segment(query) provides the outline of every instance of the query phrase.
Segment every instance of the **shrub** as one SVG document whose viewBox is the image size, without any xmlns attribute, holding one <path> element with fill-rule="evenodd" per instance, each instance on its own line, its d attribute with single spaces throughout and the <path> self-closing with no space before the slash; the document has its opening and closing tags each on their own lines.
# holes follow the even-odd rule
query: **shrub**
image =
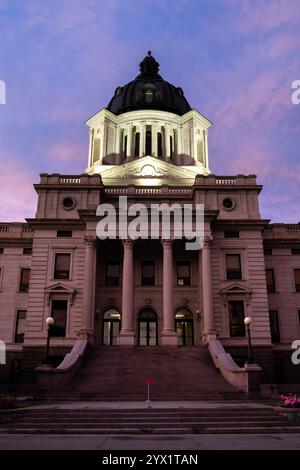
<svg viewBox="0 0 300 470">
<path fill-rule="evenodd" d="M 17 401 L 16 397 L 12 396 L 0 395 L 0 409 L 10 409 L 17 408 Z"/>
<path fill-rule="evenodd" d="M 300 408 L 300 398 L 299 398 L 295 395 L 287 395 L 289 396 L 284 395 L 280 395 L 280 406 L 282 406 L 288 408 Z"/>
</svg>

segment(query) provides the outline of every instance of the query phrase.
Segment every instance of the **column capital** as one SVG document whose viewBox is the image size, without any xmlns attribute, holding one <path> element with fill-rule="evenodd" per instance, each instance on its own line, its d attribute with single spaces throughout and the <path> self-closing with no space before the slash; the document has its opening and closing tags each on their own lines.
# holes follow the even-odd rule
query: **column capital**
<svg viewBox="0 0 300 470">
<path fill-rule="evenodd" d="M 162 238 L 161 243 L 164 249 L 167 248 L 172 248 L 173 244 L 173 240 L 163 239 Z"/>
<path fill-rule="evenodd" d="M 134 240 L 132 239 L 124 239 L 126 240 L 122 240 L 123 247 L 126 248 L 133 248 L 134 244 Z"/>
<path fill-rule="evenodd" d="M 97 242 L 96 238 L 90 235 L 86 235 L 84 238 L 84 242 L 85 246 L 91 247 L 95 247 L 96 246 L 96 242 Z"/>
<path fill-rule="evenodd" d="M 204 238 L 203 247 L 206 248 L 210 249 L 212 246 L 213 241 L 213 237 L 211 236 L 205 236 Z"/>
</svg>

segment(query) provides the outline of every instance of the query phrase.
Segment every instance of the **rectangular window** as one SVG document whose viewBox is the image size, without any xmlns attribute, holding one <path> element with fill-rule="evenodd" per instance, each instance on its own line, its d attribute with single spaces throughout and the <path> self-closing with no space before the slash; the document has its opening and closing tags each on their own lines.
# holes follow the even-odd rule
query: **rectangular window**
<svg viewBox="0 0 300 470">
<path fill-rule="evenodd" d="M 58 337 L 65 337 L 66 333 L 67 312 L 68 308 L 68 301 L 66 300 L 53 300 L 52 302 L 52 306 L 51 315 L 54 319 L 54 323 L 52 327 L 51 328 L 51 336 Z"/>
<path fill-rule="evenodd" d="M 70 275 L 70 254 L 64 253 L 56 253 L 55 256 L 55 262 L 54 279 L 69 279 Z"/>
<path fill-rule="evenodd" d="M 270 248 L 265 248 L 264 250 L 264 254 L 265 256 L 269 256 L 272 255 L 272 249 Z"/>
<path fill-rule="evenodd" d="M 191 285 L 190 272 L 190 264 L 191 263 L 182 261 L 183 262 L 177 262 L 177 285 L 180 286 L 189 286 Z"/>
<path fill-rule="evenodd" d="M 300 269 L 294 269 L 294 274 L 295 288 L 296 292 L 300 292 Z"/>
<path fill-rule="evenodd" d="M 231 231 L 224 231 L 224 238 L 239 238 L 239 231 L 233 230 Z"/>
<path fill-rule="evenodd" d="M 274 310 L 270 311 L 269 312 L 269 319 L 270 323 L 271 337 L 272 343 L 280 343 L 280 337 L 279 322 L 278 311 Z"/>
<path fill-rule="evenodd" d="M 26 315 L 26 311 L 24 310 L 18 310 L 17 313 L 16 323 L 15 336 L 15 343 L 23 343 L 24 341 L 25 327 Z"/>
<path fill-rule="evenodd" d="M 291 249 L 291 254 L 294 255 L 300 255 L 300 248 L 294 248 L 296 249 Z"/>
<path fill-rule="evenodd" d="M 31 255 L 32 253 L 32 248 L 23 248 L 23 254 L 26 255 Z"/>
<path fill-rule="evenodd" d="M 229 301 L 228 304 L 229 317 L 230 327 L 230 336 L 233 337 L 241 337 L 245 336 L 244 312 L 244 305 L 243 301 L 239 300 L 235 301 Z"/>
<path fill-rule="evenodd" d="M 226 254 L 226 275 L 228 280 L 237 279 L 242 279 L 241 264 L 240 254 Z"/>
<path fill-rule="evenodd" d="M 274 270 L 272 269 L 266 269 L 266 277 L 267 291 L 268 293 L 272 293 L 275 292 L 275 281 Z"/>
<path fill-rule="evenodd" d="M 28 292 L 29 288 L 30 274 L 30 269 L 26 268 L 22 268 L 21 271 L 20 278 L 20 282 L 19 291 L 24 292 Z"/>
<path fill-rule="evenodd" d="M 72 231 L 70 230 L 57 230 L 57 237 L 65 238 L 72 237 Z"/>
<path fill-rule="evenodd" d="M 155 285 L 155 265 L 154 261 L 143 261 L 141 267 L 141 284 L 147 286 L 151 285 Z"/>
<path fill-rule="evenodd" d="M 0 255 L 4 253 L 4 248 L 2 247 L 0 247 Z"/>
<path fill-rule="evenodd" d="M 108 262 L 106 265 L 106 285 L 111 286 L 115 286 L 119 285 L 119 270 L 120 266 L 118 262 Z"/>
</svg>

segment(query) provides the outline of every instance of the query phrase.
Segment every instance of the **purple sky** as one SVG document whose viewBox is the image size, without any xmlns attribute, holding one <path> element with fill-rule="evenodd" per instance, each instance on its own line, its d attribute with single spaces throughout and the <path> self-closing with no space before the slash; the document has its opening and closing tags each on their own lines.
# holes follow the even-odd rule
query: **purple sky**
<svg viewBox="0 0 300 470">
<path fill-rule="evenodd" d="M 149 48 L 160 64 L 161 76 L 183 89 L 189 103 L 210 119 L 214 124 L 209 133 L 210 170 L 219 175 L 258 174 L 258 181 L 265 185 L 261 197 L 261 215 L 275 222 L 300 222 L 300 106 L 291 103 L 291 83 L 300 77 L 300 0 L 95 0 L 0 0 L 0 79 L 7 83 L 7 105 L 0 105 L 0 221 L 17 221 L 34 215 L 36 199 L 32 184 L 39 181 L 40 172 L 74 174 L 84 172 L 87 163 L 88 131 L 84 121 L 108 103 L 116 87 L 133 79 L 138 74 L 138 64 Z"/>
</svg>

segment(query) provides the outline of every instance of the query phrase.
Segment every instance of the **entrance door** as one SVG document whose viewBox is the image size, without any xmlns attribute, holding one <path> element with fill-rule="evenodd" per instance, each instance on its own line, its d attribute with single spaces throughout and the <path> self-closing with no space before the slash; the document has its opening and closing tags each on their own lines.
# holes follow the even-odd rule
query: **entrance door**
<svg viewBox="0 0 300 470">
<path fill-rule="evenodd" d="M 110 309 L 105 312 L 103 316 L 102 341 L 103 345 L 113 346 L 114 345 L 118 345 L 120 326 L 121 328 L 121 315 L 116 309 Z"/>
<path fill-rule="evenodd" d="M 178 345 L 189 346 L 194 345 L 193 322 L 193 314 L 189 310 L 185 309 L 180 309 L 182 310 L 177 311 L 175 317 L 175 321 L 176 329 L 178 336 Z"/>
<path fill-rule="evenodd" d="M 138 344 L 144 346 L 153 346 L 157 345 L 157 315 L 155 311 L 150 308 L 145 308 L 140 312 L 138 322 Z"/>
</svg>

